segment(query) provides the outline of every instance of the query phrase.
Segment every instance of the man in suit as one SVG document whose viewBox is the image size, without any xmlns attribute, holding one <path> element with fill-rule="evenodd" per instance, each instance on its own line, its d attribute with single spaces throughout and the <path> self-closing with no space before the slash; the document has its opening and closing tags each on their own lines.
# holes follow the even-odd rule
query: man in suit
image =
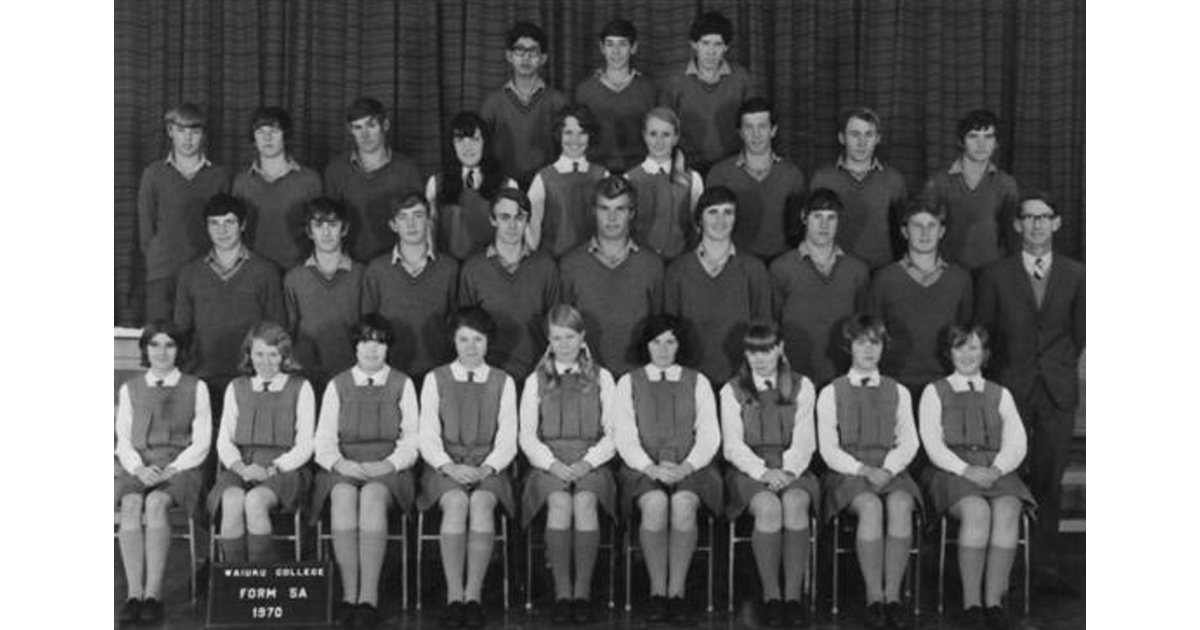
<svg viewBox="0 0 1200 630">
<path fill-rule="evenodd" d="M 1079 401 L 1078 362 L 1085 345 L 1085 277 L 1083 264 L 1052 251 L 1053 236 L 1063 222 L 1050 198 L 1044 193 L 1032 191 L 1024 193 L 1013 225 L 1023 244 L 1021 253 L 997 261 L 986 268 L 979 279 L 977 317 L 993 334 L 991 368 L 994 377 L 1012 391 L 1029 436 L 1028 475 L 1030 488 L 1039 505 L 1033 540 L 1034 568 L 1040 591 L 1071 596 L 1075 591 L 1058 573 L 1056 553 L 1062 478 L 1069 455 L 1076 409 Z"/>
</svg>

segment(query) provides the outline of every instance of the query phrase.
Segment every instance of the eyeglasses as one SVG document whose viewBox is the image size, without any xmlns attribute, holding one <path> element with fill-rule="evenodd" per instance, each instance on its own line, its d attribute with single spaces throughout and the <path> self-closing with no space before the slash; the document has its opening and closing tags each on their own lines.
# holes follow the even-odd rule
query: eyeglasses
<svg viewBox="0 0 1200 630">
<path fill-rule="evenodd" d="M 1049 214 L 1021 214 L 1018 218 L 1027 223 L 1047 223 L 1053 220 L 1056 216 L 1056 214 L 1051 213 Z"/>
<path fill-rule="evenodd" d="M 540 47 L 534 46 L 535 47 L 515 46 L 509 50 L 516 56 L 521 57 L 535 57 L 541 54 Z"/>
</svg>

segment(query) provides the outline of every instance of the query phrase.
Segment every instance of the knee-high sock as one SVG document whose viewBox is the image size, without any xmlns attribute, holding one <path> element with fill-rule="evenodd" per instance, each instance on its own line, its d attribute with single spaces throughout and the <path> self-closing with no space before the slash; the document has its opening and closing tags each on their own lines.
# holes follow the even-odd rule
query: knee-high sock
<svg viewBox="0 0 1200 630">
<path fill-rule="evenodd" d="M 386 531 L 359 531 L 358 548 L 361 578 L 360 582 L 358 603 L 378 604 L 378 587 L 386 550 Z"/>
<path fill-rule="evenodd" d="M 273 562 L 276 558 L 274 551 L 274 544 L 271 534 L 257 534 L 249 533 L 247 536 L 247 547 L 249 560 L 252 562 Z"/>
<path fill-rule="evenodd" d="M 161 599 L 162 584 L 166 567 L 170 541 L 170 527 L 148 527 L 145 531 L 145 553 L 146 571 L 145 598 L 153 597 L 157 599 Z"/>
<path fill-rule="evenodd" d="M 768 533 L 754 529 L 751 538 L 751 544 L 762 586 L 764 600 L 780 599 L 779 569 L 781 560 L 782 538 L 782 531 L 777 531 Z"/>
<path fill-rule="evenodd" d="M 491 558 L 495 536 L 494 532 L 478 532 L 472 531 L 468 533 L 467 552 L 467 579 L 465 589 L 465 596 L 468 601 L 481 601 L 481 596 L 483 584 Z"/>
<path fill-rule="evenodd" d="M 698 535 L 698 530 L 683 531 L 673 529 L 670 531 L 669 556 L 668 596 L 680 597 L 684 595 L 688 570 L 690 566 L 693 553 L 697 545 Z"/>
<path fill-rule="evenodd" d="M 225 537 L 221 539 L 220 543 L 225 562 L 230 563 L 245 563 L 247 560 L 247 549 L 245 535 L 234 537 Z"/>
<path fill-rule="evenodd" d="M 574 555 L 575 569 L 574 598 L 579 599 L 590 599 L 592 577 L 600 543 L 600 530 L 584 531 L 575 530 L 574 535 Z"/>
<path fill-rule="evenodd" d="M 958 558 L 963 591 L 963 605 L 964 609 L 980 605 L 981 589 L 986 549 L 982 547 L 967 547 L 959 544 Z"/>
<path fill-rule="evenodd" d="M 440 547 L 444 572 L 447 583 L 447 602 L 462 601 L 464 584 L 463 578 L 466 555 L 466 540 L 467 536 L 466 532 L 450 533 L 443 532 L 441 536 Z"/>
<path fill-rule="evenodd" d="M 856 554 L 864 580 L 866 593 L 867 604 L 883 601 L 884 540 L 880 539 L 868 541 L 856 537 Z"/>
<path fill-rule="evenodd" d="M 668 530 L 652 531 L 640 527 L 639 531 L 640 543 L 650 581 L 651 595 L 665 596 L 667 594 Z"/>
<path fill-rule="evenodd" d="M 884 587 L 885 602 L 897 602 L 900 598 L 900 591 L 908 561 L 911 548 L 912 537 L 901 538 L 887 536 L 885 546 Z"/>
<path fill-rule="evenodd" d="M 343 590 L 343 601 L 350 603 L 357 603 L 359 591 L 359 546 L 357 529 L 349 529 L 347 530 L 333 530 L 332 535 L 333 553 L 341 575 Z"/>
<path fill-rule="evenodd" d="M 143 599 L 145 550 L 144 536 L 141 528 L 133 529 L 121 529 L 118 534 L 118 540 L 123 561 L 127 583 L 128 598 Z"/>
<path fill-rule="evenodd" d="M 809 559 L 809 529 L 794 530 L 785 528 L 783 538 L 784 590 L 784 601 L 800 601 L 802 586 Z M 811 575 L 809 579 L 814 579 Z"/>
<path fill-rule="evenodd" d="M 545 529 L 545 549 L 552 571 L 556 599 L 567 599 L 571 597 L 571 574 L 570 570 L 571 552 L 571 529 Z"/>
<path fill-rule="evenodd" d="M 1015 555 L 1015 548 L 1003 548 L 991 545 L 988 550 L 984 596 L 985 606 L 998 606 L 1009 585 L 1009 578 Z"/>
</svg>

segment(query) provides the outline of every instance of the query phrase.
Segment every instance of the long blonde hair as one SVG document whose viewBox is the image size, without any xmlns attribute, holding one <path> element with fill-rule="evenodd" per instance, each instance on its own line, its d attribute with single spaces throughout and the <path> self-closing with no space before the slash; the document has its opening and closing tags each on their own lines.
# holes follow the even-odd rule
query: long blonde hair
<svg viewBox="0 0 1200 630">
<path fill-rule="evenodd" d="M 546 334 L 548 340 L 551 326 L 558 326 L 568 328 L 582 335 L 586 335 L 584 319 L 578 310 L 568 304 L 558 304 L 551 308 L 546 317 Z M 578 370 L 582 377 L 584 392 L 588 392 L 599 384 L 599 366 L 596 365 L 585 338 L 577 359 Z M 561 376 L 557 371 L 552 346 L 548 343 L 545 351 L 537 366 L 537 372 L 546 378 L 548 390 L 557 387 L 561 380 Z"/>
</svg>

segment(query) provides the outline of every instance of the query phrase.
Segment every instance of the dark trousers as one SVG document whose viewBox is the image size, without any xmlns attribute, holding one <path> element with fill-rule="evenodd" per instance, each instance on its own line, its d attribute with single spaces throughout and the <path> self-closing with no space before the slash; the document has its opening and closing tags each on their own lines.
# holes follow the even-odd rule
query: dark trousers
<svg viewBox="0 0 1200 630">
<path fill-rule="evenodd" d="M 1057 570 L 1056 548 L 1059 524 L 1063 476 L 1069 457 L 1076 410 L 1058 408 L 1050 395 L 1043 378 L 1038 376 L 1028 398 L 1018 403 L 1019 409 L 1028 438 L 1027 471 L 1027 483 L 1038 505 L 1032 540 L 1032 552 L 1034 556 L 1034 567 L 1038 572 Z"/>
</svg>

